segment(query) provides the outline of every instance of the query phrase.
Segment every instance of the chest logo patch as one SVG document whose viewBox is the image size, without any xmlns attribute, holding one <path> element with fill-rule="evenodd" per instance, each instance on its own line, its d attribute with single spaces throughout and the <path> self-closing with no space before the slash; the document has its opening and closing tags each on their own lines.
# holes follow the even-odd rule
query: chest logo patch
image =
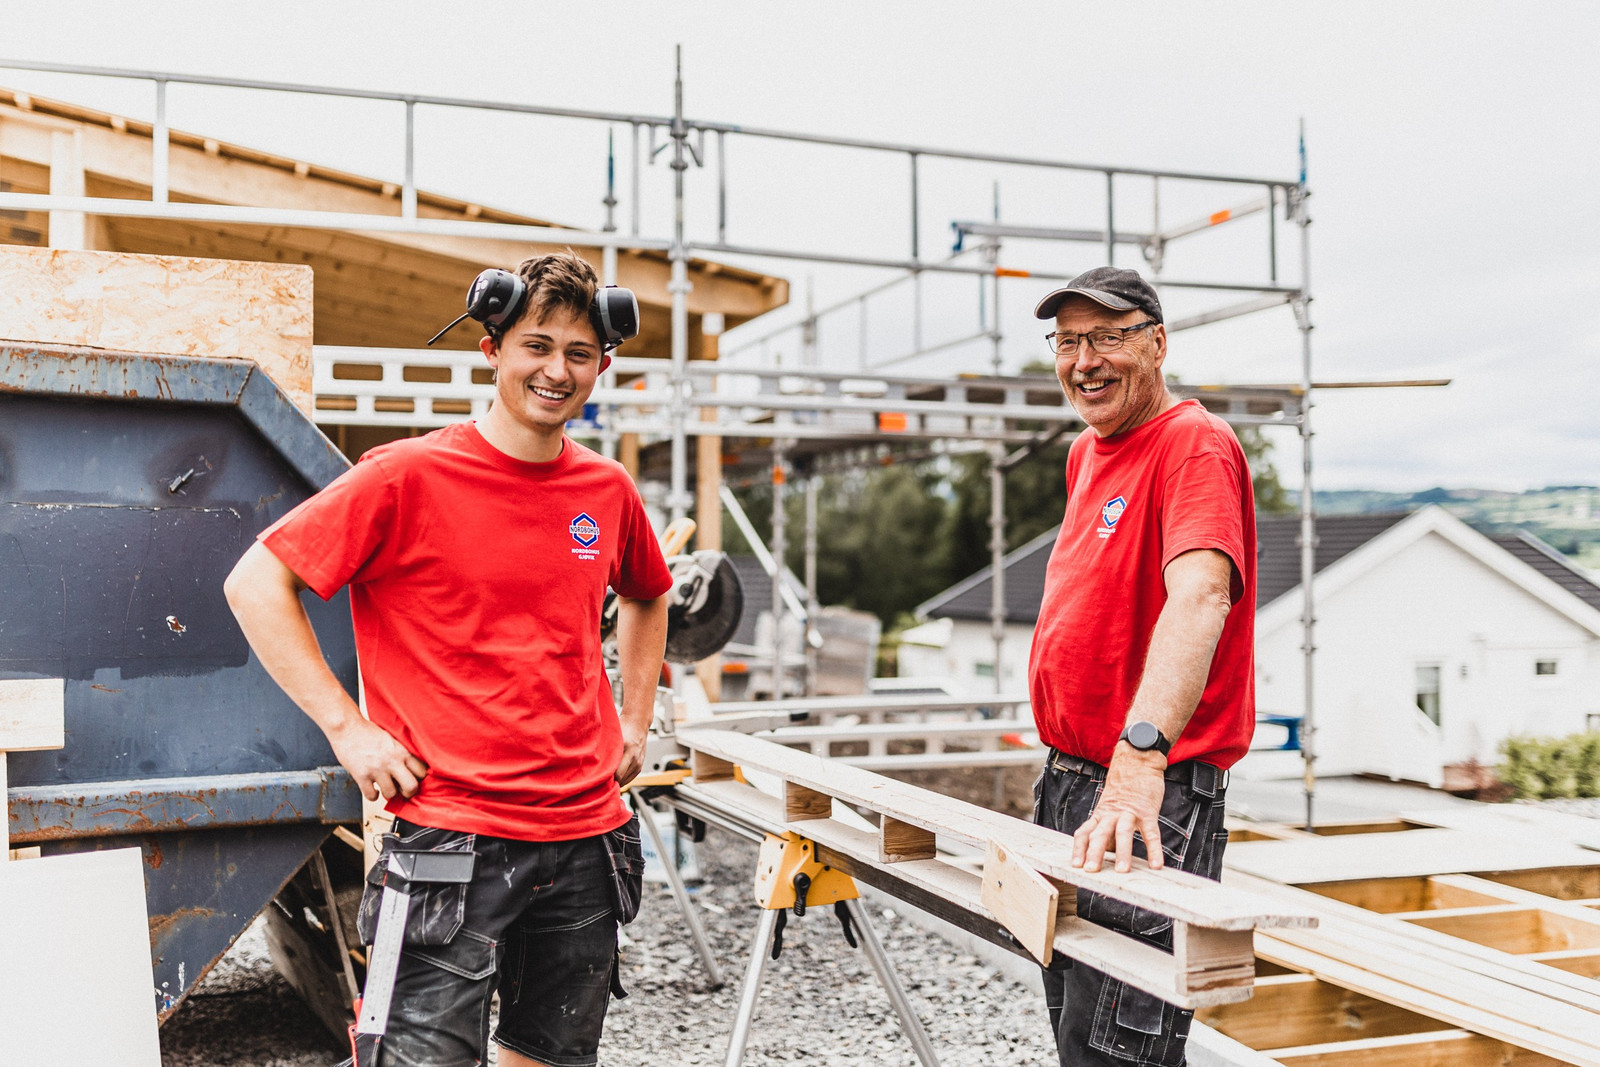
<svg viewBox="0 0 1600 1067">
<path fill-rule="evenodd" d="M 1103 525 L 1097 532 L 1100 537 L 1106 537 L 1115 532 L 1116 527 L 1127 507 L 1127 501 L 1120 495 L 1104 503 L 1100 515 Z"/>
<path fill-rule="evenodd" d="M 580 546 L 587 548 L 595 544 L 599 536 L 599 529 L 595 520 L 586 513 L 581 513 L 571 520 L 569 530 L 572 537 Z"/>
</svg>

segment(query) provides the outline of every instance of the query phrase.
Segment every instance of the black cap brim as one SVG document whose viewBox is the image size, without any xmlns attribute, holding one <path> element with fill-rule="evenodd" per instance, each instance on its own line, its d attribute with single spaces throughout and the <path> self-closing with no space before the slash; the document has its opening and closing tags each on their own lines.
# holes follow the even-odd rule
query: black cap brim
<svg viewBox="0 0 1600 1067">
<path fill-rule="evenodd" d="M 1121 297 L 1096 289 L 1068 286 L 1051 292 L 1040 301 L 1035 309 L 1035 317 L 1042 320 L 1054 318 L 1061 303 L 1070 296 L 1075 295 L 1083 296 L 1112 310 L 1123 311 L 1138 309 L 1140 305 Z"/>
</svg>

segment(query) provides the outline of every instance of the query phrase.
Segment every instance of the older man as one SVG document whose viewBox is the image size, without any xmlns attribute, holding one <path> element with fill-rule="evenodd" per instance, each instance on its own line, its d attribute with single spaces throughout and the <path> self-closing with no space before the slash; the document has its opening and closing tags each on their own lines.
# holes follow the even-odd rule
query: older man
<svg viewBox="0 0 1600 1067">
<path fill-rule="evenodd" d="M 1040 735 L 1052 749 L 1036 790 L 1036 822 L 1073 836 L 1073 863 L 1097 872 L 1110 850 L 1117 871 L 1128 871 L 1135 856 L 1215 879 L 1221 871 L 1226 770 L 1246 752 L 1253 728 L 1253 619 L 1256 541 L 1252 484 L 1245 457 L 1231 429 L 1192 400 L 1178 401 L 1163 379 L 1167 339 L 1160 302 L 1153 288 L 1134 271 L 1103 266 L 1085 273 L 1038 303 L 1036 316 L 1056 323 L 1048 338 L 1065 395 L 1089 429 L 1072 444 L 1066 470 L 1068 505 L 1051 558 L 1030 661 L 1030 693 Z M 1061 1064 L 1182 1064 L 1191 1014 L 1067 959 L 1044 973 L 1046 994 Z M 1171 951 L 1171 920 L 1108 898 L 1079 892 L 1078 914 Z"/>
</svg>

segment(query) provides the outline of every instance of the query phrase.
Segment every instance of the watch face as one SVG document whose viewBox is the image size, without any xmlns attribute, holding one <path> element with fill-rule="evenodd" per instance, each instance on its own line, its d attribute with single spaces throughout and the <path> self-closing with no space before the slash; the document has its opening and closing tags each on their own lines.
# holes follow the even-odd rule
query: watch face
<svg viewBox="0 0 1600 1067">
<path fill-rule="evenodd" d="M 1160 738 L 1159 730 L 1151 723 L 1142 721 L 1129 726 L 1127 730 L 1127 739 L 1136 749 L 1147 750 L 1156 747 Z"/>
</svg>

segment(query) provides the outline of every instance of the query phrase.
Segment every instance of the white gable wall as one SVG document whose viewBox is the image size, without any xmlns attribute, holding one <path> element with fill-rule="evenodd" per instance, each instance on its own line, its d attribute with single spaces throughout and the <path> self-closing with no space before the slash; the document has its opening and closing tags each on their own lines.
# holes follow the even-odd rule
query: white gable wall
<svg viewBox="0 0 1600 1067">
<path fill-rule="evenodd" d="M 1558 735 L 1585 729 L 1587 714 L 1600 712 L 1600 647 L 1593 633 L 1435 530 L 1428 532 L 1320 597 L 1317 606 L 1317 766 L 1320 774 L 1381 773 L 1438 784 L 1442 765 L 1474 759 L 1493 764 L 1500 740 L 1513 734 Z M 1296 713 L 1303 702 L 1299 620 L 1270 610 L 1263 613 L 1275 623 L 1257 633 L 1258 708 Z M 1440 669 L 1440 726 L 1436 727 L 1416 707 L 1416 668 L 1436 663 Z M 1535 661 L 1554 659 L 1558 667 L 1555 676 L 1535 676 Z"/>
<path fill-rule="evenodd" d="M 993 674 L 994 648 L 990 622 L 954 619 L 949 638 L 943 647 L 904 643 L 898 649 L 897 668 L 902 677 L 936 677 L 950 680 L 960 693 L 978 696 L 996 692 Z M 1006 693 L 1025 692 L 1027 687 L 1027 665 L 1033 630 L 1031 625 L 1007 623 L 1001 667 L 1002 691 Z"/>
</svg>

